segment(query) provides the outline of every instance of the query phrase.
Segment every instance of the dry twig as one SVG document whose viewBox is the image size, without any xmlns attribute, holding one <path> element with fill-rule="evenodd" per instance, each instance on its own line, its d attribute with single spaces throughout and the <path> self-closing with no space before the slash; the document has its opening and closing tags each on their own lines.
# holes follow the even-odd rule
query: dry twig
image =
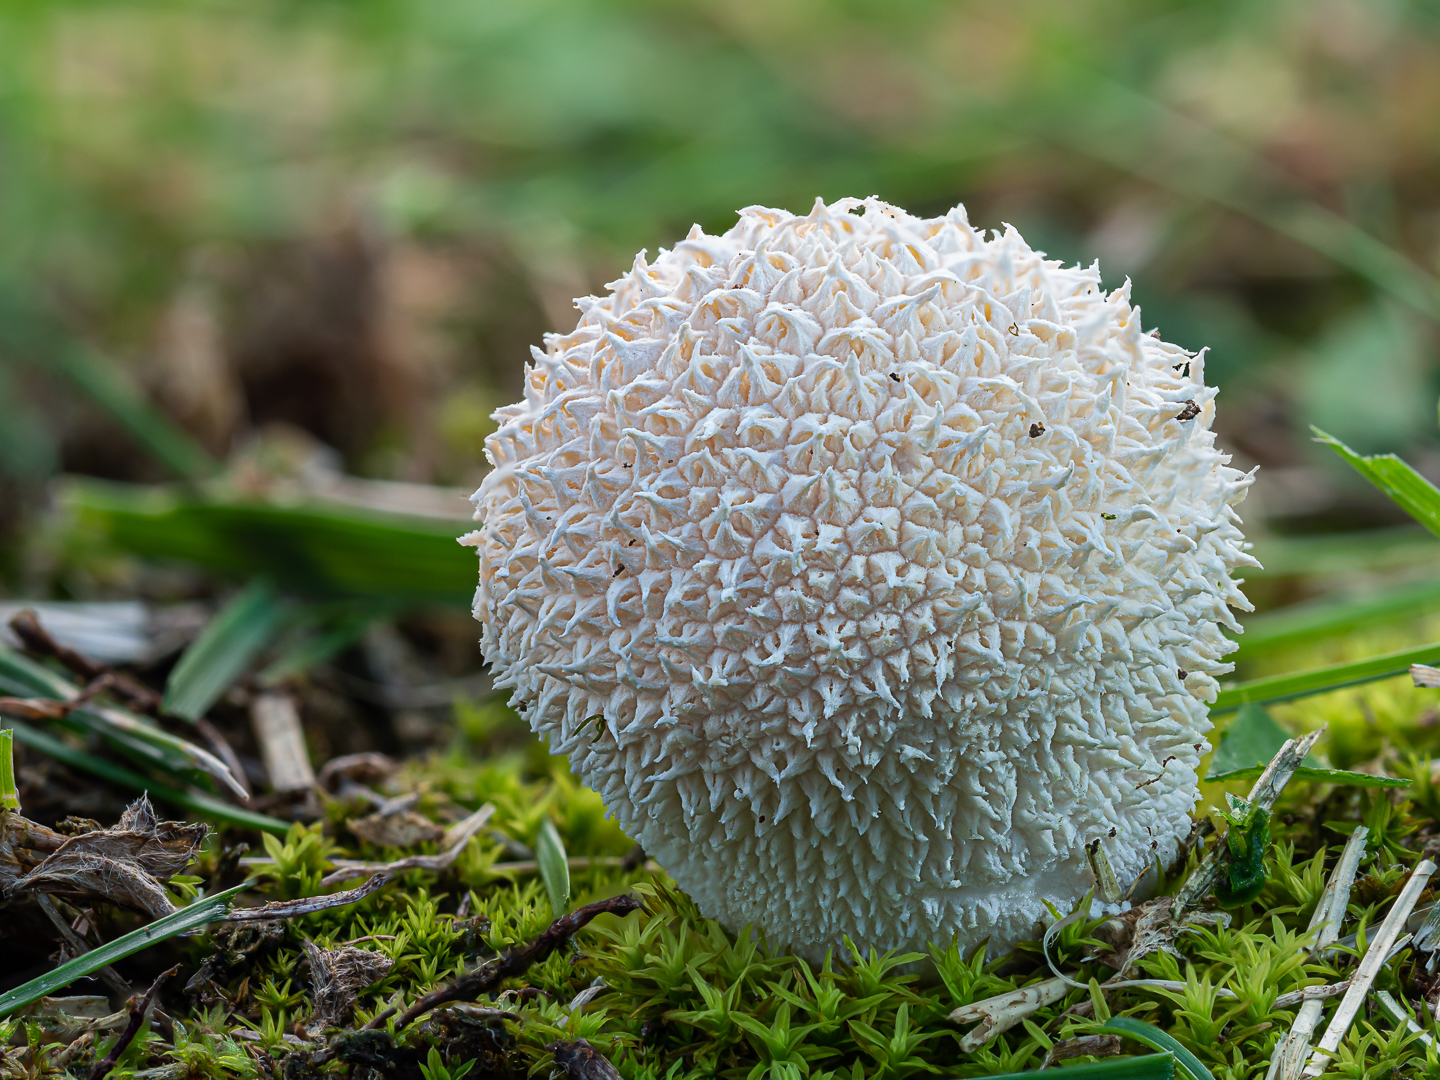
<svg viewBox="0 0 1440 1080">
<path fill-rule="evenodd" d="M 163 983 L 180 969 L 177 965 L 160 974 L 142 997 L 132 999 L 129 1012 L 129 1022 L 117 1041 L 105 1058 L 96 1064 L 90 1075 L 89 1080 L 103 1080 L 114 1067 L 119 1058 L 137 1035 L 155 996 Z"/>
<path fill-rule="evenodd" d="M 337 861 L 337 869 L 322 879 L 321 886 L 327 886 L 349 878 L 369 874 L 393 874 L 412 869 L 425 869 L 437 872 L 447 869 L 458 857 L 465 847 L 496 811 L 492 803 L 486 803 L 466 818 L 446 831 L 441 841 L 446 849 L 435 855 L 414 855 L 389 863 L 378 864 Z"/>
<path fill-rule="evenodd" d="M 377 874 L 355 889 L 333 894 L 286 901 L 274 901 L 258 907 L 234 909 L 217 921 L 234 922 L 271 920 L 296 917 L 357 902 L 380 888 L 387 881 L 387 875 Z"/>
<path fill-rule="evenodd" d="M 1338 938 L 1368 834 L 1368 828 L 1361 824 L 1352 832 L 1311 918 L 1309 930 L 1319 930 L 1310 950 L 1313 955 L 1322 955 L 1331 948 Z M 1348 990 L 1351 979 L 1330 987 L 1312 987 L 1300 992 L 1304 996 L 1292 1028 L 1275 1047 L 1266 1080 L 1297 1080 L 1309 1054 L 1311 1041 L 1328 997 Z M 1276 1007 L 1286 1007 L 1277 998 Z"/>
<path fill-rule="evenodd" d="M 78 935 L 61 914 L 52 899 L 44 893 L 35 893 L 35 898 L 41 909 L 54 925 L 70 948 L 73 956 L 79 956 L 89 952 L 91 947 Z M 95 973 L 121 996 L 128 996 L 131 992 L 131 986 L 108 964 Z"/>
<path fill-rule="evenodd" d="M 544 960 L 568 942 L 571 937 L 596 917 L 603 914 L 626 915 L 639 909 L 641 903 L 631 895 L 621 895 L 583 906 L 556 920 L 534 942 L 513 948 L 451 984 L 423 996 L 402 1014 L 396 1024 L 397 1029 L 404 1028 L 421 1016 L 450 1001 L 473 1001 L 496 987 L 506 979 L 521 974 L 534 964 Z M 378 1028 L 396 1012 L 392 1006 L 378 1014 L 365 1025 L 366 1029 Z"/>
<path fill-rule="evenodd" d="M 1386 918 L 1371 941 L 1345 995 L 1325 1031 L 1304 1072 L 1307 1077 L 1319 1076 L 1342 1040 L 1362 1007 L 1380 969 L 1388 958 L 1423 890 L 1436 869 L 1436 863 L 1426 859 L 1417 864 Z"/>
<path fill-rule="evenodd" d="M 972 1053 L 999 1035 L 1017 1025 L 1040 1009 L 1063 999 L 1070 988 L 1068 981 L 1058 976 L 957 1008 L 947 1018 L 954 1023 L 980 1022 L 960 1040 L 960 1050 L 965 1053 Z"/>
</svg>

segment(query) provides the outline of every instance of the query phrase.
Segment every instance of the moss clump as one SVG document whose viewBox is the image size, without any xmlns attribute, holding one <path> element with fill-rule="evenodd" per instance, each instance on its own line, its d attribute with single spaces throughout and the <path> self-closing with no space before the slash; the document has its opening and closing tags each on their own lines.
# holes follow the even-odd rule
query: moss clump
<svg viewBox="0 0 1440 1080">
<path fill-rule="evenodd" d="M 154 951 L 149 968 L 180 960 L 185 967 L 164 994 L 173 1025 L 157 1024 L 121 1056 L 115 1078 L 394 1076 L 431 1080 L 529 1075 L 552 1067 L 556 1047 L 584 1038 L 629 1080 L 895 1078 L 920 1075 L 981 1076 L 1038 1067 L 1054 1049 L 1062 1055 L 1114 1013 L 1154 1022 L 1194 1052 L 1219 1080 L 1263 1076 L 1272 1050 L 1292 1022 L 1295 1008 L 1276 1006 L 1281 994 L 1345 977 L 1354 947 L 1325 962 L 1308 957 L 1305 929 L 1347 832 L 1362 821 L 1372 830 L 1346 925 L 1363 936 L 1382 916 L 1423 844 L 1440 832 L 1434 813 L 1440 799 L 1425 767 L 1410 795 L 1292 784 L 1267 823 L 1274 838 L 1223 926 L 1196 928 L 1138 962 L 1135 976 L 1175 981 L 1181 989 L 1139 987 L 1099 993 L 1113 970 L 1090 956 L 1106 951 L 1090 919 L 1066 926 L 1050 950 L 1063 969 L 1083 985 L 971 1054 L 959 1048 L 967 1028 L 946 1019 L 953 1009 L 1050 976 L 1036 946 L 996 959 L 937 941 L 924 953 L 878 955 L 852 948 L 817 965 L 772 950 L 755 935 L 725 933 L 659 872 L 647 868 L 604 815 L 600 802 L 529 738 L 517 717 L 495 704 L 459 708 L 457 744 L 449 753 L 410 765 L 389 792 L 416 795 L 412 810 L 444 825 L 487 801 L 497 809 L 486 829 L 444 873 L 409 870 L 361 902 L 278 923 L 227 927 Z M 488 1001 L 447 1006 L 398 1031 L 392 1015 L 372 1030 L 364 1025 L 543 932 L 555 917 L 529 851 L 544 819 L 554 822 L 572 860 L 572 906 L 631 891 L 645 907 L 627 918 L 602 917 Z M 257 900 L 313 895 L 340 857 L 379 860 L 439 849 L 433 841 L 409 851 L 368 848 L 346 826 L 375 808 L 359 800 L 332 800 L 322 820 L 266 842 L 266 856 L 248 861 Z M 114 1045 L 114 1031 L 75 1038 L 41 1016 L 8 1020 L 5 1076 L 81 1076 Z M 1355 1026 L 1332 1069 L 1337 1076 L 1440 1075 L 1440 1060 L 1422 1040 L 1378 1016 Z M 309 947 L 374 951 L 390 962 L 381 978 L 356 990 L 347 1018 L 329 1026 L 318 1020 L 315 979 Z M 1378 987 L 1415 1000 L 1440 987 L 1407 950 L 1383 970 Z M 177 900 L 235 863 L 223 836 L 211 842 L 193 877 L 175 882 Z M 1200 857 L 1194 852 L 1161 886 L 1173 891 Z M 1392 749 L 1387 763 L 1402 774 L 1420 764 Z M 1414 720 L 1390 709 L 1397 731 Z M 1334 703 L 1321 701 L 1315 712 L 1335 715 Z"/>
</svg>

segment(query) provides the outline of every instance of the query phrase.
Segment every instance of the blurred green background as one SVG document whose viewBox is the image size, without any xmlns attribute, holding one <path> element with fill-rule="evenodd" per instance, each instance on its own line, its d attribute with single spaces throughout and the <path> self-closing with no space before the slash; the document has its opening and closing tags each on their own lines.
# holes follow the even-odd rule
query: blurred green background
<svg viewBox="0 0 1440 1080">
<path fill-rule="evenodd" d="M 321 498 L 444 519 L 467 513 L 459 491 L 478 482 L 491 409 L 516 397 L 529 345 L 574 319 L 571 297 L 600 290 L 643 249 L 672 244 L 695 222 L 723 231 L 749 203 L 805 210 L 815 198 L 873 194 L 925 214 L 965 201 L 977 225 L 1015 224 L 1034 245 L 1068 261 L 1098 259 L 1108 287 L 1132 276 L 1147 326 L 1190 348 L 1209 347 L 1223 443 L 1262 478 L 1245 514 L 1258 535 L 1326 533 L 1397 524 L 1404 517 L 1307 438 L 1313 422 L 1363 451 L 1398 450 L 1431 477 L 1440 476 L 1436 418 L 1440 245 L 1440 4 L 1375 1 L 1165 3 L 1122 0 L 591 2 L 576 0 L 16 0 L 0 10 L 0 582 L 10 594 L 97 595 L 135 587 L 84 546 L 93 530 L 49 527 L 61 473 L 135 482 L 200 481 L 264 500 Z"/>
</svg>

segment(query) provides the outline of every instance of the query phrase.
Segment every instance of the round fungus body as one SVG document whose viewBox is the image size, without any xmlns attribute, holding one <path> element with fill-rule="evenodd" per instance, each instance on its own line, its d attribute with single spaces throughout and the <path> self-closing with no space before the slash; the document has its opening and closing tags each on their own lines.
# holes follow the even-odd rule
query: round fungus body
<svg viewBox="0 0 1440 1080">
<path fill-rule="evenodd" d="M 1013 228 L 986 239 L 961 209 L 925 220 L 873 199 L 818 203 L 808 216 L 752 207 L 721 237 L 695 230 L 651 263 L 641 254 L 605 297 L 581 299 L 579 326 L 535 351 L 523 402 L 501 409 L 486 449 L 493 468 L 476 495 L 480 581 L 475 603 L 485 657 L 532 725 L 604 799 L 611 813 L 711 916 L 812 956 L 844 941 L 883 948 L 990 939 L 995 948 L 1036 933 L 1048 900 L 1065 909 L 1093 885 L 1084 845 L 1098 837 L 1122 883 L 1172 855 L 1189 827 L 1212 698 L 1243 597 L 1230 571 L 1249 564 L 1235 509 L 1249 483 L 1213 445 L 1213 397 L 1198 356 L 1144 332 L 1127 286 L 1105 293 L 1097 268 L 1066 268 L 1031 249 Z"/>
</svg>

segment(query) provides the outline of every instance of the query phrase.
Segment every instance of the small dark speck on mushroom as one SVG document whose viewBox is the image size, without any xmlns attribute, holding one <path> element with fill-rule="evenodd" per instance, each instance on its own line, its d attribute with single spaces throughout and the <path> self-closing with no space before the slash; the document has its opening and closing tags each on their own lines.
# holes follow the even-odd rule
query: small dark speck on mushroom
<svg viewBox="0 0 1440 1080">
<path fill-rule="evenodd" d="M 762 824 L 766 822 L 766 815 L 758 815 L 758 822 Z"/>
<path fill-rule="evenodd" d="M 889 373 L 889 378 L 897 383 L 901 381 L 901 378 L 899 374 L 894 372 Z"/>
<path fill-rule="evenodd" d="M 623 566 L 616 566 L 613 577 L 614 576 L 618 577 L 621 573 L 623 569 Z"/>
<path fill-rule="evenodd" d="M 633 546 L 638 542 L 634 539 L 632 539 L 629 543 L 628 547 L 629 546 Z"/>
<path fill-rule="evenodd" d="M 1150 337 L 1154 338 L 1159 339 L 1161 335 L 1159 328 L 1153 328 L 1147 332 Z"/>
<path fill-rule="evenodd" d="M 1112 826 L 1107 834 L 1108 838 L 1112 839 L 1116 837 L 1118 831 L 1116 827 Z"/>
<path fill-rule="evenodd" d="M 1200 409 L 1192 399 L 1186 399 L 1183 403 L 1184 407 L 1180 413 L 1176 415 L 1175 419 L 1181 421 L 1186 421 L 1196 418 L 1200 413 Z"/>
<path fill-rule="evenodd" d="M 1035 422 L 1030 425 L 1029 430 L 1029 437 L 1036 438 L 1045 433 L 1046 429 L 1043 423 Z"/>
<path fill-rule="evenodd" d="M 1177 669 L 1178 673 L 1178 677 L 1183 681 L 1188 677 L 1188 672 L 1182 668 Z"/>
</svg>

